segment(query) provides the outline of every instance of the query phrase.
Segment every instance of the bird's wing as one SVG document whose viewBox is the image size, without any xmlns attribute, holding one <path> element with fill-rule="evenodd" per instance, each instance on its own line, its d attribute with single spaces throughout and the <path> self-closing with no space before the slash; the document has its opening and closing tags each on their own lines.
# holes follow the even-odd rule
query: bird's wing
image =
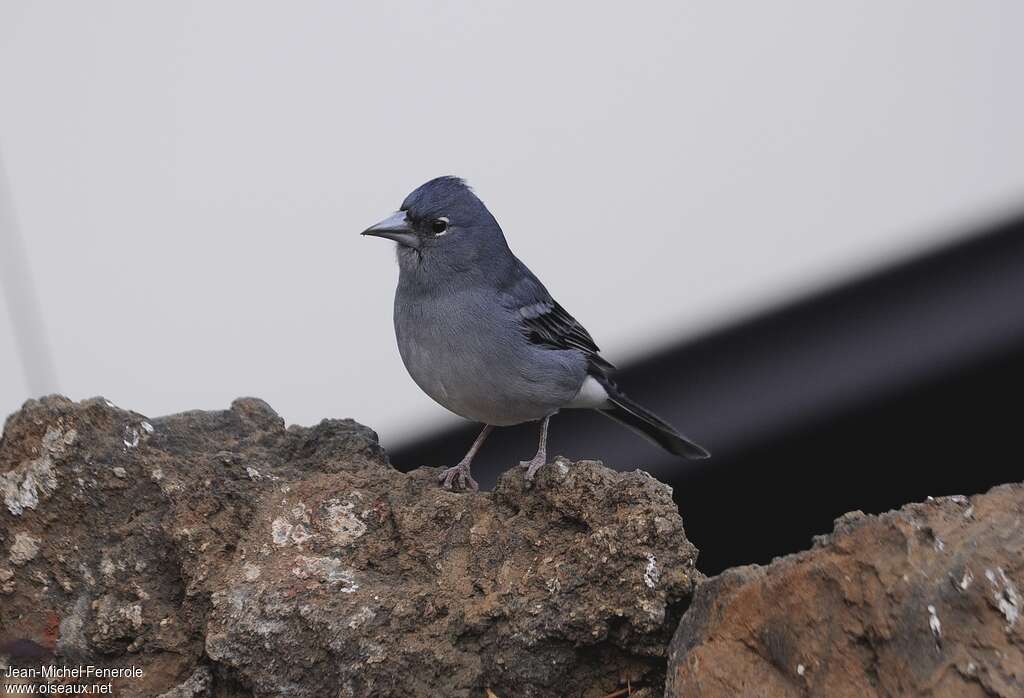
<svg viewBox="0 0 1024 698">
<path fill-rule="evenodd" d="M 540 281 L 518 259 L 513 280 L 503 291 L 504 303 L 518 315 L 522 331 L 530 342 L 555 349 L 575 349 L 584 353 L 591 367 L 603 375 L 614 369 L 612 364 L 599 355 L 600 350 L 587 330 L 554 299 Z"/>
</svg>

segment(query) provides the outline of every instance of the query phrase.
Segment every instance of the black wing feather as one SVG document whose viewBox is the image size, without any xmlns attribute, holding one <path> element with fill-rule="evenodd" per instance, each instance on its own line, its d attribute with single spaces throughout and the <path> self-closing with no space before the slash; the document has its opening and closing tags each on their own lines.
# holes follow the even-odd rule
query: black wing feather
<svg viewBox="0 0 1024 698">
<path fill-rule="evenodd" d="M 560 305 L 526 267 L 516 260 L 512 281 L 501 288 L 500 292 L 504 305 L 517 314 L 523 334 L 534 344 L 560 350 L 573 349 L 581 351 L 588 359 L 588 372 L 601 383 L 608 395 L 608 406 L 598 409 L 602 414 L 631 428 L 671 453 L 692 459 L 707 458 L 709 454 L 705 449 L 680 434 L 670 425 L 625 396 L 608 377 L 614 366 L 600 356 L 598 347 L 587 330 Z"/>
<path fill-rule="evenodd" d="M 585 354 L 593 372 L 604 375 L 613 370 L 614 366 L 600 355 L 600 350 L 587 330 L 556 301 L 551 296 L 540 282 L 521 262 L 517 271 L 517 282 L 506 291 L 509 303 L 519 313 L 524 333 L 532 343 L 556 349 L 577 349 Z"/>
</svg>

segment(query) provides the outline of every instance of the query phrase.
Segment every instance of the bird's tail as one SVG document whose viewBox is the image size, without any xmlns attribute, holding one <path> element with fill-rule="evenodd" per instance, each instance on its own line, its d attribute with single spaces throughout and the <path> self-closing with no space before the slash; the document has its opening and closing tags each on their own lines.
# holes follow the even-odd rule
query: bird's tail
<svg viewBox="0 0 1024 698">
<path fill-rule="evenodd" d="M 678 433 L 673 427 L 620 392 L 612 382 L 603 376 L 595 376 L 608 393 L 609 406 L 598 409 L 602 414 L 628 427 L 661 447 L 670 453 L 689 459 L 706 459 L 711 455 L 707 450 Z"/>
</svg>

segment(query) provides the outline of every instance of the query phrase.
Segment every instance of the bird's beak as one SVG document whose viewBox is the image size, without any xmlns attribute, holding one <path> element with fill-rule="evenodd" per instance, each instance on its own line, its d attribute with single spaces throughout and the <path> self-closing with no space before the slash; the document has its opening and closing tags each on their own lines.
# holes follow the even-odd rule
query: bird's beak
<svg viewBox="0 0 1024 698">
<path fill-rule="evenodd" d="M 418 236 L 407 221 L 405 211 L 398 212 L 366 229 L 361 234 L 367 236 L 374 236 L 392 240 L 401 245 L 418 249 L 420 240 Z"/>
</svg>

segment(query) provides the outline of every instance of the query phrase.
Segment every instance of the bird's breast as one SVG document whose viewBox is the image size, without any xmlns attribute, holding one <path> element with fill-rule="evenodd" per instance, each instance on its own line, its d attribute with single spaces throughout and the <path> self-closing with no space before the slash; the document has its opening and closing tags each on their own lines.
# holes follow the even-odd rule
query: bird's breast
<svg viewBox="0 0 1024 698">
<path fill-rule="evenodd" d="M 511 313 L 498 305 L 487 305 L 485 294 L 467 293 L 441 299 L 406 299 L 396 296 L 395 327 L 400 354 L 411 377 L 425 393 L 444 407 L 467 419 L 502 426 L 540 419 L 569 404 L 579 390 L 585 376 L 585 362 L 573 352 L 551 351 L 529 343 Z"/>
</svg>

